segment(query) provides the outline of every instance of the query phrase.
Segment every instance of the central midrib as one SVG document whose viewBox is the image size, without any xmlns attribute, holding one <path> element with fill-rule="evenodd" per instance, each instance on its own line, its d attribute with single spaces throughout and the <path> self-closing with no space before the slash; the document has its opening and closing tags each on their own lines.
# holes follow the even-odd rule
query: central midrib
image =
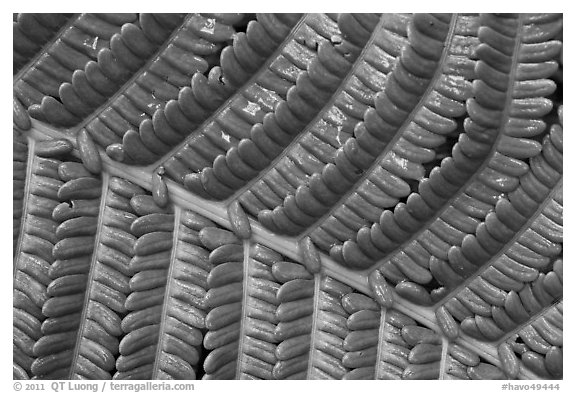
<svg viewBox="0 0 576 393">
<path fill-rule="evenodd" d="M 242 301 L 241 305 L 242 309 L 239 329 L 238 348 L 238 355 L 236 364 L 235 379 L 240 379 L 242 371 L 243 360 L 244 354 L 243 350 L 245 337 L 244 330 L 245 322 L 248 317 L 247 315 L 247 311 L 249 307 L 250 296 L 248 294 L 248 288 L 251 284 L 251 277 L 250 273 L 251 261 L 250 255 L 251 247 L 251 240 L 243 240 L 243 274 Z"/>
<path fill-rule="evenodd" d="M 306 378 L 309 379 L 314 366 L 315 354 L 316 349 L 315 346 L 317 331 L 317 322 L 319 318 L 320 309 L 319 302 L 320 304 L 320 299 L 323 295 L 321 287 L 321 278 L 320 274 L 314 274 L 314 299 L 313 297 L 314 304 L 312 318 L 312 325 L 310 337 L 310 342 L 307 371 L 306 374 Z"/>
<path fill-rule="evenodd" d="M 172 277 L 174 266 L 176 263 L 176 258 L 177 248 L 179 240 L 181 209 L 178 205 L 174 205 L 174 226 L 171 252 L 170 256 L 165 288 L 161 309 L 161 317 L 159 325 L 159 333 L 152 371 L 151 379 L 157 379 L 157 373 L 159 369 L 159 361 L 162 350 L 162 344 L 164 336 L 168 305 L 171 299 L 170 295 L 170 291 L 173 280 Z"/>
<path fill-rule="evenodd" d="M 378 333 L 378 344 L 376 360 L 375 366 L 374 377 L 375 381 L 380 379 L 380 368 L 381 370 L 380 364 L 382 360 L 382 355 L 385 350 L 384 346 L 388 343 L 384 339 L 384 335 L 386 328 L 386 320 L 387 308 L 381 307 L 380 310 L 380 321 Z"/>
</svg>

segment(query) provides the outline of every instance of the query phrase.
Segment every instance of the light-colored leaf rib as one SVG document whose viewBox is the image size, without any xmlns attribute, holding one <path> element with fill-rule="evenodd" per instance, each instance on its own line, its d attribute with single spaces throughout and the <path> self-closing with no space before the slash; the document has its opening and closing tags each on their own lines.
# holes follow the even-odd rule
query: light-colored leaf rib
<svg viewBox="0 0 576 393">
<path fill-rule="evenodd" d="M 321 311 L 319 307 L 319 303 L 321 295 L 321 291 L 320 284 L 321 278 L 319 273 L 314 276 L 314 304 L 312 318 L 312 326 L 310 338 L 310 345 L 308 359 L 308 364 L 307 368 L 306 373 L 307 378 L 309 378 L 312 372 L 315 358 L 314 354 L 317 350 L 314 346 L 316 342 L 316 337 L 318 329 L 317 322 L 319 318 L 319 314 Z"/>
<path fill-rule="evenodd" d="M 381 372 L 381 367 L 380 367 L 382 360 L 382 356 L 385 351 L 385 343 L 384 339 L 383 339 L 386 327 L 386 320 L 387 308 L 381 308 L 380 315 L 380 322 L 378 336 L 378 342 L 377 355 L 376 359 L 375 368 L 374 379 L 377 380 L 382 379 Z"/>
<path fill-rule="evenodd" d="M 26 223 L 26 219 L 28 212 L 28 198 L 27 198 L 30 194 L 29 189 L 30 185 L 30 181 L 33 175 L 33 164 L 35 156 L 34 151 L 36 140 L 32 138 L 27 138 L 28 148 L 28 152 L 26 166 L 26 172 L 24 192 L 25 197 L 23 202 L 22 213 L 20 221 L 20 225 L 19 236 L 16 249 L 14 254 L 13 271 L 14 278 L 17 272 L 17 261 L 21 253 L 22 241 L 22 236 L 23 236 Z"/>
<path fill-rule="evenodd" d="M 251 244 L 250 240 L 243 240 L 243 284 L 242 307 L 238 343 L 238 357 L 236 365 L 235 379 L 240 379 L 242 372 L 245 354 L 243 350 L 244 346 L 244 340 L 246 336 L 245 331 L 245 324 L 248 317 L 247 312 L 247 307 L 249 307 L 249 298 L 247 285 L 248 287 L 250 284 L 250 272 L 251 258 L 250 256 Z"/>
<path fill-rule="evenodd" d="M 440 369 L 439 380 L 443 380 L 447 379 L 446 376 L 446 371 L 448 360 L 448 351 L 449 343 L 447 338 L 443 336 L 442 339 L 442 356 L 440 362 Z"/>
<path fill-rule="evenodd" d="M 172 277 L 174 267 L 176 263 L 175 262 L 177 247 L 179 240 L 180 225 L 184 225 L 180 223 L 181 213 L 182 209 L 176 205 L 174 208 L 174 222 L 173 241 L 171 249 L 170 260 L 164 294 L 161 309 L 161 317 L 159 327 L 159 339 L 156 345 L 156 353 L 154 357 L 154 363 L 152 371 L 151 379 L 157 379 L 157 375 L 160 368 L 159 362 L 162 349 L 162 342 L 166 334 L 165 330 L 167 313 L 170 301 L 171 286 L 174 281 Z"/>
</svg>

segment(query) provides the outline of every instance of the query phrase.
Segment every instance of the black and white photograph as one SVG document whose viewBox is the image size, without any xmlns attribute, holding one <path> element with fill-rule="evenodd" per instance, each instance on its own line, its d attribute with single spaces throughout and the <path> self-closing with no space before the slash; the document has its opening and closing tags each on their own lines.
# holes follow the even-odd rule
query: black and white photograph
<svg viewBox="0 0 576 393">
<path fill-rule="evenodd" d="M 520 390 L 560 391 L 563 378 L 563 350 L 563 13 L 113 13 L 13 13 L 13 262 L 12 317 L 13 376 L 5 391 L 89 391 L 132 390 L 138 381 L 141 390 L 211 390 L 209 380 L 373 380 L 370 390 L 414 385 L 386 381 L 411 380 L 468 381 L 459 390 L 473 388 L 476 381 L 502 380 L 493 391 Z"/>
</svg>

